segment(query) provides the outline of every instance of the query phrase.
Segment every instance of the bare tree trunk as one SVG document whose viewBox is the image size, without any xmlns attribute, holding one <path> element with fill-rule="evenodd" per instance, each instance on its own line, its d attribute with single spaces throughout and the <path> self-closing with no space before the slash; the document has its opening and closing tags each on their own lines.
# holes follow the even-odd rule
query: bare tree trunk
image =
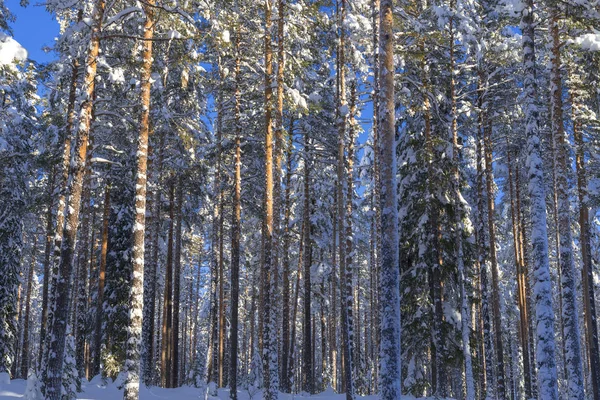
<svg viewBox="0 0 600 400">
<path fill-rule="evenodd" d="M 263 313 L 261 317 L 263 321 L 263 362 L 264 396 L 265 400 L 273 400 L 278 398 L 278 347 L 276 339 L 276 325 L 273 317 L 275 313 L 271 306 L 271 297 L 277 291 L 271 286 L 277 271 L 274 270 L 273 249 L 273 242 L 279 238 L 274 238 L 273 203 L 273 143 L 272 110 L 272 86 L 271 82 L 273 70 L 272 61 L 273 56 L 271 40 L 272 10 L 271 0 L 265 0 L 265 91 L 264 103 L 265 109 L 265 201 L 264 210 L 265 214 L 264 257 L 262 290 L 263 296 Z"/>
<path fill-rule="evenodd" d="M 142 335 L 142 327 L 143 305 L 145 238 L 146 220 L 145 222 L 146 206 L 147 170 L 150 107 L 152 60 L 152 42 L 155 24 L 154 17 L 154 0 L 150 0 L 144 6 L 145 20 L 143 30 L 141 82 L 140 86 L 141 100 L 140 129 L 138 139 L 136 156 L 135 219 L 133 230 L 133 237 L 131 286 L 129 296 L 129 305 L 125 367 L 126 377 L 124 385 L 124 400 L 137 400 L 139 396 L 140 370 L 140 350 Z"/>
<path fill-rule="evenodd" d="M 34 232 L 33 239 L 33 245 L 31 257 L 27 274 L 27 285 L 25 297 L 25 310 L 23 318 L 23 334 L 21 358 L 21 369 L 20 374 L 23 379 L 27 379 L 30 362 L 30 352 L 29 348 L 30 340 L 31 300 L 34 272 L 34 268 L 37 263 L 37 236 Z"/>
<path fill-rule="evenodd" d="M 93 98 L 96 74 L 97 59 L 99 54 L 100 36 L 105 5 L 105 0 L 99 0 L 95 5 L 93 16 L 94 21 L 92 29 L 84 71 L 83 88 L 83 99 L 76 137 L 73 160 L 71 164 L 69 191 L 70 195 L 66 209 L 64 239 L 61 245 L 61 257 L 58 271 L 59 275 L 56 287 L 56 303 L 50 331 L 51 343 L 49 349 L 48 365 L 46 375 L 43 380 L 46 398 L 50 400 L 59 400 L 61 396 L 64 356 L 70 293 L 70 278 L 72 274 L 76 239 L 78 226 L 81 197 L 86 164 L 88 141 L 92 116 Z"/>
<path fill-rule="evenodd" d="M 583 268 L 582 273 L 582 280 L 584 305 L 585 327 L 587 335 L 589 364 L 591 375 L 592 399 L 600 400 L 600 352 L 598 344 L 598 332 L 596 310 L 592 260 L 591 255 L 591 240 L 589 216 L 589 208 L 587 196 L 587 174 L 585 162 L 585 148 L 581 123 L 579 119 L 580 106 L 576 100 L 575 95 L 571 92 L 573 114 L 573 130 L 576 148 L 576 165 L 579 208 L 580 242 Z"/>
<path fill-rule="evenodd" d="M 525 395 L 527 399 L 532 398 L 532 391 L 531 372 L 528 324 L 527 289 L 526 285 L 527 273 L 520 250 L 519 239 L 519 223 L 518 214 L 515 206 L 513 186 L 513 174 L 511 158 L 511 151 L 508 145 L 508 138 L 507 141 L 507 159 L 511 213 L 514 252 L 517 278 L 517 302 L 519 309 L 520 316 L 519 321 L 519 331 L 521 340 L 523 368 L 525 388 Z"/>
<path fill-rule="evenodd" d="M 379 119 L 378 112 L 379 108 L 380 88 L 379 66 L 380 62 L 379 32 L 380 28 L 380 0 L 372 0 L 373 50 L 374 48 L 373 61 L 373 94 L 372 98 L 373 104 L 373 122 L 372 126 L 373 138 L 373 173 L 374 229 L 374 268 L 372 268 L 372 288 L 378 287 L 378 282 L 381 258 L 382 245 L 381 232 L 381 197 L 379 137 Z M 371 357 L 373 364 L 374 372 L 373 381 L 374 385 L 373 389 L 374 393 L 378 391 L 378 380 L 379 364 L 374 354 L 378 354 L 378 350 L 380 343 L 380 331 L 376 328 L 380 326 L 380 320 L 378 300 L 378 296 L 373 296 L 373 302 L 371 303 L 373 342 L 371 345 Z"/>
<path fill-rule="evenodd" d="M 456 225 L 455 239 L 458 275 L 461 303 L 461 320 L 462 348 L 464 360 L 466 395 L 466 400 L 475 400 L 475 392 L 471 353 L 470 342 L 470 311 L 468 307 L 468 301 L 465 284 L 466 276 L 464 261 L 463 238 L 463 211 L 462 196 L 460 190 L 460 167 L 458 137 L 458 130 L 457 117 L 458 119 L 456 88 L 455 73 L 456 75 L 455 56 L 455 43 L 454 16 L 451 16 L 449 21 L 450 37 L 450 71 L 451 75 L 450 84 L 451 110 L 451 138 L 453 146 L 453 181 L 455 200 Z M 450 7 L 454 12 L 456 8 L 455 0 L 451 0 Z"/>
<path fill-rule="evenodd" d="M 159 241 L 161 225 L 161 178 L 163 166 L 164 152 L 164 134 L 159 139 L 159 150 L 157 162 L 153 163 L 153 167 L 155 171 L 155 181 L 151 210 L 151 225 L 149 255 L 146 267 L 144 285 L 144 302 L 142 336 L 143 343 L 142 344 L 144 350 L 142 353 L 143 380 L 145 384 L 149 385 L 154 383 L 155 375 L 155 366 L 154 362 L 157 351 L 155 344 L 155 319 L 157 307 L 156 308 L 157 276 L 159 245 Z"/>
<path fill-rule="evenodd" d="M 500 312 L 500 301 L 499 274 L 496 250 L 495 205 L 495 198 L 493 189 L 494 177 L 493 173 L 492 156 L 493 152 L 491 135 L 492 129 L 491 123 L 488 118 L 483 131 L 485 164 L 488 220 L 489 250 L 489 256 L 491 264 L 492 286 L 492 310 L 495 342 L 497 375 L 496 378 L 496 393 L 499 399 L 506 399 L 505 374 L 504 354 L 502 336 L 502 318 Z"/>
<path fill-rule="evenodd" d="M 354 247 L 352 227 L 353 203 L 354 187 L 353 183 L 354 147 L 354 142 L 356 135 L 356 129 L 357 122 L 355 118 L 357 97 L 356 90 L 356 82 L 353 80 L 351 84 L 350 116 L 349 125 L 349 134 L 347 148 L 348 153 L 346 160 L 346 215 L 344 235 L 345 239 L 342 245 L 346 246 L 345 252 L 344 273 L 342 277 L 344 283 L 342 292 L 343 306 L 345 308 L 347 336 L 347 344 L 345 349 L 346 373 L 346 399 L 350 400 L 354 398 L 356 389 L 355 381 L 357 378 L 355 365 L 356 355 L 356 348 L 354 340 L 354 316 L 353 312 L 354 300 L 353 281 L 354 277 L 353 268 L 353 257 Z M 356 332 L 360 332 L 359 328 Z"/>
<path fill-rule="evenodd" d="M 304 204 L 303 209 L 304 243 L 304 270 L 303 283 L 304 287 L 303 320 L 303 359 L 302 370 L 304 379 L 302 387 L 304 391 L 310 394 L 314 393 L 314 366 L 312 361 L 313 341 L 311 324 L 312 320 L 311 303 L 312 299 L 311 278 L 312 256 L 312 224 L 310 219 L 311 215 L 310 179 L 310 157 L 311 153 L 310 148 L 310 139 L 307 129 L 304 133 Z"/>
<path fill-rule="evenodd" d="M 235 66 L 235 85 L 234 94 L 235 98 L 234 115 L 235 138 L 234 175 L 234 184 L 232 222 L 231 269 L 231 310 L 230 327 L 231 331 L 230 336 L 230 370 L 229 374 L 230 392 L 230 399 L 237 400 L 237 378 L 238 356 L 238 323 L 239 289 L 240 247 L 241 215 L 241 130 L 239 119 L 240 119 L 240 100 L 241 94 L 240 90 L 241 78 L 240 28 L 237 26 L 235 36 L 235 49 L 236 53 Z"/>
<path fill-rule="evenodd" d="M 102 329 L 102 322 L 104 295 L 105 278 L 108 242 L 108 235 L 110 212 L 110 182 L 106 182 L 103 215 L 100 262 L 98 270 L 98 281 L 96 303 L 95 328 L 94 339 L 94 365 L 92 374 L 96 375 L 100 374 L 101 355 Z"/>
<path fill-rule="evenodd" d="M 181 176 L 177 183 L 177 189 L 176 218 L 177 228 L 175 238 L 173 277 L 173 298 L 172 302 L 173 306 L 172 315 L 171 341 L 172 345 L 171 350 L 171 387 L 179 387 L 179 342 L 180 320 L 179 316 L 180 304 L 181 268 L 181 251 L 182 229 L 183 186 Z"/>
<path fill-rule="evenodd" d="M 545 190 L 543 180 L 542 162 L 540 157 L 539 112 L 536 104 L 537 98 L 537 82 L 535 66 L 534 17 L 533 0 L 527 0 L 522 14 L 521 29 L 523 33 L 523 59 L 525 70 L 525 78 L 523 83 L 526 135 L 527 135 L 528 185 L 531 208 L 532 232 L 531 238 L 532 246 L 531 256 L 533 265 L 535 310 L 536 310 L 536 325 L 545 327 L 537 330 L 536 342 L 539 396 L 546 400 L 553 400 L 558 399 L 555 353 L 556 347 L 554 337 L 554 314 L 552 304 L 551 278 L 549 269 L 548 252 L 547 217 L 545 203 Z"/>
<path fill-rule="evenodd" d="M 560 240 L 560 262 L 562 293 L 562 304 L 563 338 L 565 345 L 566 365 L 568 384 L 568 395 L 571 400 L 584 400 L 583 379 L 583 366 L 581 356 L 581 350 L 575 269 L 573 255 L 570 211 L 570 202 L 568 190 L 569 185 L 567 175 L 571 167 L 568 159 L 569 145 L 565 137 L 563 118 L 562 84 L 560 50 L 561 44 L 559 35 L 558 18 L 558 11 L 555 6 L 551 8 L 550 27 L 550 32 L 552 40 L 551 65 L 552 97 L 552 131 L 556 146 L 557 172 L 556 170 L 559 220 Z"/>
<path fill-rule="evenodd" d="M 74 58 L 71 68 L 71 78 L 69 88 L 69 94 L 67 106 L 67 122 L 65 128 L 63 142 L 63 150 L 60 169 L 57 206 L 56 215 L 56 222 L 53 242 L 54 246 L 53 251 L 53 256 L 49 263 L 49 277 L 50 281 L 47 285 L 49 292 L 47 299 L 47 308 L 43 310 L 42 321 L 43 335 L 41 335 L 41 363 L 42 373 L 46 375 L 47 369 L 47 358 L 51 340 L 51 336 L 46 334 L 46 330 L 53 322 L 56 305 L 56 301 L 58 294 L 56 290 L 59 277 L 59 267 L 64 230 L 65 218 L 65 211 L 67 200 L 72 146 L 73 126 L 76 116 L 76 100 L 77 88 L 80 64 L 79 59 Z M 79 22 L 82 16 L 82 10 L 79 10 L 78 17 Z M 90 116 L 94 105 L 90 105 Z M 93 90 L 90 90 L 90 99 L 92 96 Z M 89 124 L 91 127 L 91 120 Z"/>
<path fill-rule="evenodd" d="M 288 374 L 291 380 L 293 376 L 296 355 L 298 350 L 295 345 L 296 333 L 296 321 L 300 288 L 300 280 L 302 276 L 302 265 L 304 250 L 305 229 L 307 229 L 303 222 L 302 226 L 300 239 L 299 243 L 298 264 L 295 286 L 291 321 L 290 348 Z M 297 380 L 295 381 L 300 383 L 302 382 Z"/>
<path fill-rule="evenodd" d="M 485 75 L 481 69 L 479 75 L 478 88 L 479 92 L 478 97 L 479 114 L 478 119 L 478 126 L 476 142 L 477 162 L 477 240 L 480 286 L 481 308 L 480 328 L 482 332 L 483 339 L 482 343 L 483 349 L 482 353 L 483 359 L 481 390 L 482 396 L 490 397 L 493 392 L 494 373 L 493 362 L 494 357 L 489 308 L 488 282 L 489 274 L 486 256 L 487 252 L 485 226 L 484 183 L 484 176 L 485 172 L 484 161 L 484 148 L 483 139 L 487 116 L 484 107 L 484 81 Z"/>
<path fill-rule="evenodd" d="M 289 256 L 291 234 L 289 229 L 291 214 L 291 187 L 292 165 L 293 131 L 293 125 L 294 121 L 292 117 L 290 120 L 289 139 L 286 154 L 287 159 L 285 191 L 285 207 L 283 240 L 284 240 L 282 255 L 283 255 L 282 290 L 282 299 L 283 303 L 282 316 L 282 347 L 281 374 L 282 378 L 281 387 L 281 392 L 288 393 L 291 391 L 291 384 L 289 370 L 290 332 L 290 254 Z"/>
<path fill-rule="evenodd" d="M 380 16 L 381 25 L 380 34 L 380 94 L 378 114 L 379 118 L 379 129 L 381 164 L 380 176 L 382 188 L 382 255 L 379 287 L 381 323 L 380 368 L 380 399 L 385 400 L 395 400 L 401 397 L 400 301 L 399 294 L 400 280 L 397 201 L 396 168 L 395 114 L 394 93 L 394 82 L 393 9 L 391 0 L 382 0 Z"/>
<path fill-rule="evenodd" d="M 49 290 L 51 269 L 53 236 L 52 233 L 53 227 L 54 187 L 57 173 L 56 172 L 56 167 L 53 167 L 48 182 L 48 201 L 46 217 L 46 238 L 44 254 L 44 270 L 43 275 L 42 302 L 40 331 L 39 352 L 37 361 L 39 369 L 41 369 L 42 356 L 45 347 L 48 312 L 48 294 Z"/>
<path fill-rule="evenodd" d="M 172 331 L 173 327 L 172 316 L 173 306 L 172 308 L 173 252 L 175 213 L 175 204 L 174 200 L 175 194 L 175 182 L 173 177 L 171 177 L 169 192 L 169 225 L 167 245 L 167 258 L 165 268 L 164 292 L 162 324 L 161 347 L 161 385 L 167 388 L 171 387 L 172 379 Z"/>
<path fill-rule="evenodd" d="M 76 366 L 80 376 L 84 376 L 84 351 L 86 339 L 85 335 L 87 319 L 86 317 L 87 309 L 89 270 L 88 266 L 89 258 L 89 245 L 90 235 L 93 227 L 90 223 L 90 216 L 93 212 L 91 202 L 91 176 L 92 172 L 91 165 L 93 138 L 90 134 L 87 158 L 82 197 L 82 229 L 78 243 L 77 273 L 74 288 L 78 296 L 73 301 L 73 318 L 72 325 L 75 329 L 75 337 L 76 343 L 75 354 Z"/>
</svg>

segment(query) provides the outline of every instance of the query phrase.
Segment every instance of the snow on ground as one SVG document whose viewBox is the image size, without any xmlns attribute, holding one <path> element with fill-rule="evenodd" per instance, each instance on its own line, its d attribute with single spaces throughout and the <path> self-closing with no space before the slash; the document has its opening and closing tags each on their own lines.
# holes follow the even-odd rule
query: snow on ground
<svg viewBox="0 0 600 400">
<path fill-rule="evenodd" d="M 169 389 L 154 387 L 146 387 L 142 386 L 140 389 L 140 400 L 158 400 L 162 399 L 175 400 L 200 399 L 211 400 L 224 400 L 229 398 L 228 390 L 222 388 L 218 392 L 218 397 L 209 396 L 204 398 L 201 390 L 195 387 L 189 386 L 185 386 L 173 389 Z M 78 394 L 78 400 L 118 400 L 122 399 L 123 391 L 118 389 L 114 383 L 104 384 L 101 380 L 96 378 L 90 382 L 84 381 L 82 385 L 83 392 Z M 23 399 L 27 384 L 25 380 L 19 379 L 8 382 L 0 382 L 0 400 L 6 400 Z M 295 394 L 280 394 L 280 400 L 290 400 L 310 398 L 312 400 L 341 400 L 345 399 L 345 394 L 336 394 L 333 390 L 329 389 L 322 393 L 311 396 Z M 258 400 L 262 399 L 260 392 L 251 397 L 247 391 L 240 391 L 238 396 L 239 400 Z M 378 396 L 367 396 L 358 398 L 365 400 L 376 400 Z M 403 400 L 414 400 L 414 398 L 404 396 Z"/>
</svg>

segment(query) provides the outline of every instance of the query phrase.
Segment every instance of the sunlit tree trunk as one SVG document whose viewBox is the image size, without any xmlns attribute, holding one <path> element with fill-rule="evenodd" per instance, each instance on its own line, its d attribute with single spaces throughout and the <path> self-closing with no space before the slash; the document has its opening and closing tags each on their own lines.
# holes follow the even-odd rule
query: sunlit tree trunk
<svg viewBox="0 0 600 400">
<path fill-rule="evenodd" d="M 272 286 L 272 282 L 275 281 L 274 276 L 273 243 L 279 238 L 274 238 L 273 205 L 273 159 L 272 94 L 272 78 L 273 68 L 272 64 L 273 58 L 271 41 L 272 9 L 271 0 L 265 0 L 265 52 L 265 86 L 264 100 L 265 114 L 265 190 L 264 221 L 265 225 L 264 240 L 264 255 L 262 288 L 263 296 L 262 318 L 263 322 L 263 367 L 264 391 L 263 395 L 265 400 L 273 400 L 278 398 L 278 347 L 276 339 L 276 326 L 274 322 L 271 298 L 276 291 Z"/>
<path fill-rule="evenodd" d="M 61 396 L 64 356 L 67 328 L 70 292 L 70 280 L 73 270 L 75 247 L 78 226 L 81 197 L 86 164 L 88 141 L 92 116 L 93 98 L 95 83 L 97 62 L 100 45 L 100 35 L 104 13 L 105 1 L 99 0 L 95 5 L 93 13 L 93 23 L 84 70 L 82 97 L 82 103 L 77 130 L 73 157 L 70 170 L 70 179 L 68 187 L 69 197 L 66 209 L 64 236 L 61 246 L 61 255 L 58 270 L 58 277 L 55 293 L 57 294 L 54 313 L 51 323 L 50 335 L 51 341 L 48 352 L 48 361 L 45 376 L 43 380 L 45 397 L 50 400 L 59 400 Z"/>
<path fill-rule="evenodd" d="M 149 0 L 143 9 L 146 15 L 143 30 L 141 81 L 140 85 L 141 97 L 141 110 L 136 157 L 135 213 L 133 230 L 132 269 L 127 332 L 126 357 L 125 365 L 126 379 L 124 385 L 124 400 L 137 400 L 139 396 L 140 370 L 140 353 L 142 330 L 144 274 L 145 231 L 146 227 L 145 217 L 146 209 L 147 168 L 149 129 L 152 59 L 152 42 L 155 24 L 154 17 L 154 0 Z"/>
</svg>

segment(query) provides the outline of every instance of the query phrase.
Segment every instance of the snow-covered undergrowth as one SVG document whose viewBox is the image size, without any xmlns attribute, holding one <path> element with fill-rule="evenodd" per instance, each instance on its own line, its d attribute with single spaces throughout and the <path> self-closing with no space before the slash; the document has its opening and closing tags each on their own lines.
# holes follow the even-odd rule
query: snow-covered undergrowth
<svg viewBox="0 0 600 400">
<path fill-rule="evenodd" d="M 173 389 L 168 389 L 156 387 L 140 387 L 140 400 L 166 399 L 171 400 L 201 399 L 212 400 L 224 400 L 229 398 L 229 392 L 225 389 L 219 389 L 217 397 L 211 396 L 207 396 L 198 388 L 191 386 L 185 386 Z M 109 381 L 105 383 L 100 379 L 96 378 L 89 382 L 84 380 L 82 383 L 82 392 L 78 394 L 78 399 L 83 400 L 121 400 L 123 395 L 123 390 L 116 387 L 115 383 Z M 27 388 L 27 381 L 21 379 L 17 379 L 9 382 L 0 382 L 0 400 L 26 399 L 25 393 Z M 309 398 L 313 400 L 340 400 L 345 399 L 345 395 L 336 393 L 330 389 L 322 393 L 310 396 L 298 394 L 280 394 L 280 400 L 288 400 Z M 260 400 L 262 397 L 260 392 L 256 393 L 252 396 L 246 391 L 239 391 L 238 400 Z M 357 397 L 364 400 L 376 400 L 378 396 L 369 396 L 361 397 Z M 416 400 L 414 397 L 404 396 L 402 400 Z"/>
</svg>

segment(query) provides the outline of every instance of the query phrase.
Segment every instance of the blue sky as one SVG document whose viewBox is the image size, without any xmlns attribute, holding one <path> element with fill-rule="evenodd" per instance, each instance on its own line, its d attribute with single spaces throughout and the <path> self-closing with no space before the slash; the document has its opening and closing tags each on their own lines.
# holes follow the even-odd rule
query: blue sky
<svg viewBox="0 0 600 400">
<path fill-rule="evenodd" d="M 59 27 L 58 24 L 51 14 L 46 11 L 44 6 L 39 5 L 39 0 L 31 0 L 30 4 L 26 7 L 21 7 L 18 0 L 7 0 L 6 4 L 11 12 L 16 16 L 16 20 L 11 26 L 15 38 L 28 52 L 29 58 L 39 62 L 46 62 L 51 61 L 54 57 L 53 52 L 47 53 L 41 49 L 46 46 L 52 46 L 55 38 L 58 34 Z"/>
</svg>

